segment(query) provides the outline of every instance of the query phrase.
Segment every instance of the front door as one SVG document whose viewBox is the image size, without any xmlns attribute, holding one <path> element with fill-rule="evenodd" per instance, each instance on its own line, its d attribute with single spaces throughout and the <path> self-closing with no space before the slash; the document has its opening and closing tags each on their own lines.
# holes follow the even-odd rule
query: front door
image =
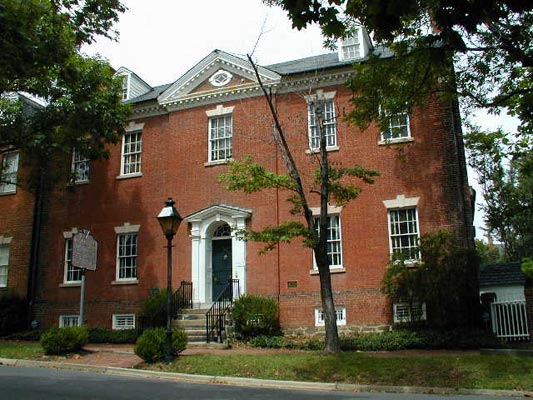
<svg viewBox="0 0 533 400">
<path fill-rule="evenodd" d="M 229 239 L 220 239 L 212 241 L 212 299 L 213 301 L 217 299 L 227 285 L 232 276 L 232 241 L 230 237 Z"/>
</svg>

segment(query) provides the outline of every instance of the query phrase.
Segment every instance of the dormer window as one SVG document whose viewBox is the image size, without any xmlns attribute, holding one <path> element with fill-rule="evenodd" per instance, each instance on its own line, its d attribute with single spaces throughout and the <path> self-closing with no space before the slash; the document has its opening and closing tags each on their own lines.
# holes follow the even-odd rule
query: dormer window
<svg viewBox="0 0 533 400">
<path fill-rule="evenodd" d="M 129 75 L 123 75 L 122 78 L 123 78 L 122 83 L 122 100 L 128 100 L 129 98 Z"/>
<path fill-rule="evenodd" d="M 346 61 L 360 59 L 365 57 L 368 51 L 370 45 L 365 31 L 360 27 L 358 27 L 348 36 L 338 41 L 338 55 L 340 61 Z"/>
<path fill-rule="evenodd" d="M 232 74 L 227 71 L 223 70 L 218 70 L 217 72 L 212 75 L 209 79 L 209 81 L 213 86 L 220 87 L 224 86 L 230 82 L 232 78 Z"/>
</svg>

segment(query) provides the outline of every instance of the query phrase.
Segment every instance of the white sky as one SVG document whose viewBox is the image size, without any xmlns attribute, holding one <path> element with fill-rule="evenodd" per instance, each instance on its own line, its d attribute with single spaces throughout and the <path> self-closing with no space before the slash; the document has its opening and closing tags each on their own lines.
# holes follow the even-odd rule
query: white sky
<svg viewBox="0 0 533 400">
<path fill-rule="evenodd" d="M 152 86 L 173 82 L 216 48 L 242 57 L 254 51 L 254 57 L 261 66 L 329 52 L 323 48 L 323 39 L 317 26 L 312 26 L 302 31 L 294 30 L 284 11 L 277 7 L 271 8 L 266 6 L 259 0 L 196 0 L 188 1 L 166 0 L 122 0 L 128 9 L 120 18 L 116 28 L 120 33 L 118 43 L 103 38 L 91 46 L 83 48 L 83 52 L 90 55 L 99 54 L 108 60 L 114 68 L 125 67 L 133 71 Z M 481 126 L 492 129 L 502 126 L 512 131 L 516 131 L 516 123 L 506 117 L 489 115 L 481 111 L 475 121 Z M 480 190 L 473 178 L 474 174 L 470 170 L 468 179 L 478 192 L 478 205 L 482 200 Z M 476 211 L 475 225 L 479 228 L 483 225 L 481 212 Z M 478 228 L 477 237 L 481 239 L 483 232 Z"/>
</svg>

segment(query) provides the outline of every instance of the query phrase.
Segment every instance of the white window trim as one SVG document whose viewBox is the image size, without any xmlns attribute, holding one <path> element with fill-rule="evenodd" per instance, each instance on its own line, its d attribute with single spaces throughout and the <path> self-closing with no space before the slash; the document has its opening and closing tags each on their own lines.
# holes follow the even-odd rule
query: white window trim
<svg viewBox="0 0 533 400">
<path fill-rule="evenodd" d="M 81 284 L 81 279 L 77 280 L 68 280 L 68 242 L 72 243 L 72 237 L 68 238 L 65 238 L 64 245 L 65 249 L 64 250 L 64 274 L 63 283 L 66 285 L 77 285 Z M 70 260 L 70 262 L 72 265 L 72 260 Z M 77 268 L 75 267 L 74 267 L 71 265 L 72 268 Z M 72 253 L 71 256 L 72 258 Z"/>
<path fill-rule="evenodd" d="M 135 130 L 133 131 L 127 131 L 122 135 L 121 152 L 121 160 L 120 173 L 118 177 L 122 179 L 142 176 L 142 154 L 143 130 Z M 129 153 L 132 154 L 139 154 L 140 162 L 139 171 L 127 173 L 124 172 L 125 165 L 124 160 L 125 162 L 125 153 L 124 153 L 126 141 L 126 136 L 136 134 L 140 132 L 140 138 L 141 148 L 138 153 Z"/>
<path fill-rule="evenodd" d="M 20 161 L 20 152 L 17 150 L 4 153 L 1 161 L 2 165 L 1 173 L 0 178 L 0 195 L 4 195 L 15 194 L 17 191 L 18 174 Z M 5 172 L 6 162 L 6 158 L 12 155 L 16 155 L 16 163 L 14 172 L 9 172 L 9 174 L 15 174 L 15 181 L 7 183 L 2 181 L 7 173 Z M 5 188 L 10 186 L 14 186 L 12 188 L 8 189 Z"/>
<path fill-rule="evenodd" d="M 226 85 L 230 82 L 233 77 L 233 75 L 229 72 L 225 70 L 221 69 L 218 70 L 210 76 L 209 81 L 213 86 L 218 87 L 222 87 Z M 216 79 L 217 77 L 222 75 L 223 77 L 224 75 L 224 80 L 220 82 Z"/>
<path fill-rule="evenodd" d="M 140 229 L 141 225 L 133 225 L 128 222 L 125 222 L 122 226 L 118 226 L 114 227 L 114 230 L 117 235 L 119 234 L 138 233 Z"/>
<path fill-rule="evenodd" d="M 418 204 L 420 197 L 412 197 L 408 198 L 403 195 L 397 195 L 396 199 L 386 200 L 382 201 L 387 209 L 387 224 L 388 230 L 389 250 L 389 254 L 392 260 L 393 254 L 391 224 L 390 215 L 392 211 L 407 209 L 414 209 L 416 218 L 416 226 L 418 238 L 419 240 L 421 235 L 420 230 L 419 221 Z M 421 259 L 404 260 L 405 265 L 410 265 L 414 266 L 421 262 Z"/>
<path fill-rule="evenodd" d="M 340 253 L 341 260 L 341 264 L 337 265 L 329 266 L 331 272 L 345 272 L 344 264 L 343 249 L 342 228 L 342 224 L 340 215 L 342 207 L 338 206 L 328 205 L 327 210 L 327 217 L 339 216 L 339 238 L 341 246 Z M 320 207 L 310 207 L 313 217 L 316 218 L 320 216 Z M 313 251 L 313 267 L 310 274 L 318 274 L 318 268 L 316 263 L 316 259 Z"/>
<path fill-rule="evenodd" d="M 116 238 L 116 271 L 115 280 L 113 283 L 119 284 L 124 282 L 129 283 L 138 283 L 138 233 L 130 231 L 131 232 L 117 233 Z M 137 252 L 135 255 L 135 277 L 120 278 L 120 237 L 128 235 L 137 235 L 137 242 L 136 246 Z M 116 232 L 116 227 L 115 230 Z"/>
<path fill-rule="evenodd" d="M 346 307 L 344 306 L 337 306 L 335 307 L 336 311 L 336 317 L 337 326 L 345 326 L 346 324 L 347 319 L 346 312 Z M 323 316 L 322 307 L 318 307 L 316 308 L 315 309 L 315 326 L 319 327 L 320 326 L 325 326 L 325 322 Z M 339 320 L 339 313 L 341 314 L 341 318 Z"/>
<path fill-rule="evenodd" d="M 10 248 L 9 243 L 11 242 L 11 238 L 9 238 L 9 241 L 1 241 L 0 239 L 0 248 L 4 246 L 7 250 L 7 255 L 6 264 L 2 265 L 0 265 L 0 268 L 5 268 L 6 271 L 5 276 L 5 284 L 0 282 L 0 288 L 4 288 L 8 287 L 9 281 L 9 269 L 10 263 L 9 265 L 10 252 Z"/>
<path fill-rule="evenodd" d="M 0 245 L 5 244 L 10 244 L 12 240 L 12 237 L 8 236 L 0 235 Z"/>
<path fill-rule="evenodd" d="M 414 140 L 411 129 L 411 120 L 409 114 L 406 112 L 402 113 L 388 116 L 389 129 L 392 130 L 391 123 L 391 118 L 397 116 L 401 116 L 405 115 L 406 117 L 407 137 L 402 137 L 386 139 L 384 137 L 384 131 L 380 131 L 380 140 L 378 141 L 378 145 L 387 145 L 391 144 L 409 142 L 413 142 Z"/>
<path fill-rule="evenodd" d="M 121 314 L 113 314 L 112 317 L 112 329 L 115 330 L 122 330 L 135 329 L 136 327 L 136 315 L 133 313 L 125 313 Z M 119 325 L 118 323 L 118 319 L 121 318 L 132 318 L 132 324 L 130 325 Z"/>
<path fill-rule="evenodd" d="M 131 83 L 131 74 L 126 73 L 121 75 L 123 79 L 121 91 L 121 95 L 122 101 L 126 101 L 130 99 Z M 126 86 L 126 90 L 124 93 L 124 86 Z M 124 85 L 124 82 L 126 82 L 126 85 Z"/>
<path fill-rule="evenodd" d="M 78 315 L 60 315 L 59 318 L 59 327 L 74 326 L 79 326 L 80 324 L 80 316 Z M 67 319 L 71 318 L 73 319 L 76 318 L 77 320 L 77 325 L 64 325 L 65 319 Z"/>
<path fill-rule="evenodd" d="M 311 122 L 310 103 L 314 102 L 327 101 L 331 101 L 333 104 L 333 110 L 335 114 L 337 112 L 336 107 L 334 100 L 335 99 L 336 91 L 325 92 L 321 89 L 317 89 L 314 95 L 305 95 L 304 97 L 307 103 L 307 120 L 308 118 L 307 131 L 308 147 L 306 150 L 306 154 L 311 154 L 319 152 L 321 148 L 311 146 Z M 339 151 L 338 140 L 338 121 L 335 115 L 334 127 L 335 127 L 335 146 L 326 146 L 327 151 Z"/>
<path fill-rule="evenodd" d="M 72 156 L 71 168 L 71 172 L 75 174 L 74 183 L 77 184 L 81 184 L 88 183 L 90 180 L 90 159 L 86 157 L 82 158 L 81 157 L 80 152 L 75 149 L 73 149 Z M 80 179 L 78 175 L 77 165 L 81 164 L 86 162 L 87 166 L 87 174 L 89 176 L 85 179 Z M 76 155 L 80 155 L 80 159 L 76 160 Z"/>
<path fill-rule="evenodd" d="M 208 142 L 208 161 L 203 165 L 207 166 L 212 165 L 225 164 L 229 161 L 233 159 L 234 145 L 234 130 L 233 111 L 234 107 L 225 107 L 218 105 L 216 109 L 206 111 L 206 114 L 208 117 L 207 138 Z M 212 147 L 211 128 L 211 124 L 213 120 L 223 118 L 228 116 L 231 117 L 231 157 L 215 160 L 212 159 Z"/>
<path fill-rule="evenodd" d="M 412 313 L 414 307 L 420 306 L 420 303 L 416 302 L 412 303 L 410 308 L 408 303 L 402 302 L 400 303 L 393 303 L 393 322 L 398 323 L 413 322 Z M 420 318 L 416 321 L 424 321 L 427 319 L 426 310 L 426 304 L 424 301 L 421 305 L 421 313 Z M 398 315 L 399 308 L 407 309 L 408 316 L 406 317 L 400 318 Z"/>
</svg>

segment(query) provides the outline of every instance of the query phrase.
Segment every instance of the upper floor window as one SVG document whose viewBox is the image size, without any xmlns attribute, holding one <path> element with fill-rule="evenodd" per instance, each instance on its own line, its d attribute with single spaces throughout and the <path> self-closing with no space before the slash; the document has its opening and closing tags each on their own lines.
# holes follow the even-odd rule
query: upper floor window
<svg viewBox="0 0 533 400">
<path fill-rule="evenodd" d="M 19 152 L 10 152 L 3 155 L 2 165 L 0 179 L 0 193 L 16 193 L 17 184 L 17 179 L 19 160 Z"/>
<path fill-rule="evenodd" d="M 142 131 L 132 131 L 130 132 L 126 132 L 123 137 L 122 150 L 122 160 L 121 175 L 141 174 L 141 164 L 142 142 Z"/>
<path fill-rule="evenodd" d="M 408 114 L 404 113 L 404 114 L 391 115 L 388 120 L 388 127 L 386 131 L 381 132 L 381 141 L 400 141 L 412 138 L 411 137 L 410 122 Z"/>
<path fill-rule="evenodd" d="M 209 139 L 208 162 L 226 161 L 232 158 L 233 146 L 233 127 L 232 114 L 228 115 L 218 116 L 209 118 Z"/>
<path fill-rule="evenodd" d="M 75 183 L 89 182 L 89 170 L 90 162 L 88 158 L 80 153 L 78 150 L 74 149 L 72 156 L 72 171 L 74 178 Z"/>
<path fill-rule="evenodd" d="M 126 234 L 119 234 L 117 237 L 117 281 L 124 280 L 137 280 L 137 233 L 128 233 Z"/>
<path fill-rule="evenodd" d="M 9 258 L 9 244 L 0 244 L 0 287 L 7 287 L 8 281 Z"/>
<path fill-rule="evenodd" d="M 414 262 L 420 259 L 418 218 L 416 206 L 407 208 L 389 210 L 389 230 L 390 250 L 391 254 L 394 259 L 400 259 L 407 262 Z"/>
<path fill-rule="evenodd" d="M 328 262 L 330 268 L 342 268 L 342 245 L 341 232 L 340 215 L 328 215 L 327 250 Z M 316 231 L 319 232 L 319 218 L 315 216 L 314 222 Z M 315 268 L 316 266 L 316 260 L 315 262 Z"/>
<path fill-rule="evenodd" d="M 65 240 L 65 251 L 64 274 L 64 283 L 80 283 L 82 279 L 82 269 L 73 266 L 72 263 L 73 239 L 69 238 Z"/>
<path fill-rule="evenodd" d="M 358 29 L 353 35 L 346 38 L 342 39 L 340 46 L 340 50 L 341 52 L 340 56 L 342 61 L 356 59 L 361 57 L 361 46 L 359 34 Z"/>
<path fill-rule="evenodd" d="M 128 100 L 129 98 L 129 87 L 130 79 L 129 75 L 123 75 L 122 78 L 122 100 Z"/>
<path fill-rule="evenodd" d="M 309 101 L 308 114 L 309 138 L 309 146 L 311 150 L 316 150 L 320 149 L 320 128 L 321 128 L 326 140 L 326 148 L 337 148 L 337 139 L 336 118 L 335 105 L 333 99 Z"/>
</svg>

